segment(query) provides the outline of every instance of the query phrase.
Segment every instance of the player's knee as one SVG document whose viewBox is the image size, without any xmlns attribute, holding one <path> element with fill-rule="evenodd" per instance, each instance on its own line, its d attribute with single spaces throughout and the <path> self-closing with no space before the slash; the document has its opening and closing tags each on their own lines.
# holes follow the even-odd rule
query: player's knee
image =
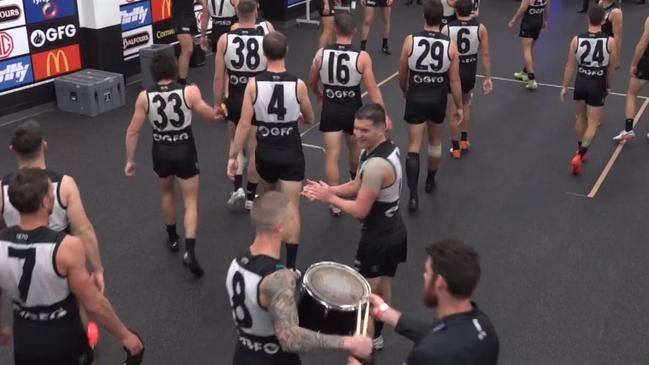
<svg viewBox="0 0 649 365">
<path fill-rule="evenodd" d="M 440 158 L 442 155 L 442 145 L 440 144 L 435 146 L 431 145 L 428 146 L 428 156 L 434 158 Z"/>
</svg>

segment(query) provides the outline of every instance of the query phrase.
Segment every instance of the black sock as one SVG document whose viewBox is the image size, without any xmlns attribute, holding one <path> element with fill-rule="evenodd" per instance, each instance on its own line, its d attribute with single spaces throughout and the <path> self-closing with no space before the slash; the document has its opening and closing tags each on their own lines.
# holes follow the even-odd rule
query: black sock
<svg viewBox="0 0 649 365">
<path fill-rule="evenodd" d="M 185 241 L 185 252 L 187 252 L 191 255 L 193 256 L 195 252 L 195 248 L 196 240 L 195 238 L 186 238 Z"/>
<path fill-rule="evenodd" d="M 166 225 L 166 229 L 169 239 L 172 240 L 178 239 L 179 237 L 176 230 L 176 224 L 172 224 L 174 225 Z"/>
<path fill-rule="evenodd" d="M 178 78 L 178 83 L 180 83 L 182 85 L 187 85 L 187 79 L 185 78 Z"/>
<path fill-rule="evenodd" d="M 373 338 L 375 339 L 381 336 L 384 323 L 383 322 L 374 320 L 374 334 Z"/>
<path fill-rule="evenodd" d="M 417 193 L 420 168 L 419 153 L 409 152 L 406 158 L 406 169 L 407 181 L 410 193 L 416 195 Z"/>
<path fill-rule="evenodd" d="M 583 158 L 586 153 L 587 153 L 588 147 L 584 147 L 582 144 L 579 148 L 579 152 L 578 150 L 579 155 Z"/>
<path fill-rule="evenodd" d="M 384 48 L 388 47 L 388 38 L 382 38 L 382 48 Z"/>
<path fill-rule="evenodd" d="M 523 69 L 523 73 L 527 73 L 527 70 L 525 66 Z"/>
<path fill-rule="evenodd" d="M 533 73 L 528 73 L 528 79 L 531 80 L 535 80 L 535 74 Z"/>
<path fill-rule="evenodd" d="M 435 177 L 437 170 L 430 170 L 429 168 L 427 175 L 426 182 L 427 184 L 432 183 L 434 183 Z"/>
<path fill-rule="evenodd" d="M 367 40 L 361 40 L 360 47 L 361 50 L 365 50 L 366 48 Z"/>
<path fill-rule="evenodd" d="M 625 131 L 629 132 L 630 131 L 633 129 L 633 119 L 631 118 L 629 118 L 625 120 Z"/>
<path fill-rule="evenodd" d="M 285 243 L 286 249 L 286 266 L 290 269 L 295 269 L 296 265 L 297 253 L 299 244 L 295 243 Z"/>
<path fill-rule="evenodd" d="M 454 150 L 458 150 L 460 149 L 459 142 L 458 140 L 452 140 L 452 149 Z"/>
<path fill-rule="evenodd" d="M 248 182 L 246 186 L 246 199 L 249 200 L 255 200 L 258 183 L 254 183 Z"/>
<path fill-rule="evenodd" d="M 243 175 L 235 175 L 234 184 L 234 191 L 236 191 L 243 186 Z"/>
<path fill-rule="evenodd" d="M 467 141 L 468 139 L 468 132 L 461 132 L 461 138 L 460 136 L 461 141 Z"/>
<path fill-rule="evenodd" d="M 356 171 L 349 171 L 350 176 L 352 180 L 355 180 L 356 176 L 357 172 L 356 174 Z"/>
</svg>

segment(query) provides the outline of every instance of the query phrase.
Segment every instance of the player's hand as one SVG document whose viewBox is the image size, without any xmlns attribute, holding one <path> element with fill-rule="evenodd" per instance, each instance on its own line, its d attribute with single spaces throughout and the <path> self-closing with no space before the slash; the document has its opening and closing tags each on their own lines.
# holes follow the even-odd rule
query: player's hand
<svg viewBox="0 0 649 365">
<path fill-rule="evenodd" d="M 637 78 L 637 65 L 631 65 L 630 68 L 629 73 L 631 77 Z"/>
<path fill-rule="evenodd" d="M 105 290 L 105 285 L 104 274 L 103 270 L 101 271 L 94 271 L 91 275 L 93 282 L 99 291 L 103 294 Z"/>
<path fill-rule="evenodd" d="M 372 316 L 376 318 L 376 317 L 377 312 L 378 314 L 379 308 L 385 301 L 379 296 L 375 294 L 371 294 L 368 298 L 371 308 L 371 312 Z"/>
<path fill-rule="evenodd" d="M 225 120 L 227 116 L 227 114 L 224 108 L 224 104 L 220 104 L 214 108 L 215 112 L 214 118 L 215 120 L 220 122 Z"/>
<path fill-rule="evenodd" d="M 547 21 L 544 21 L 543 24 L 541 31 L 545 31 L 547 28 Z"/>
<path fill-rule="evenodd" d="M 372 339 L 367 336 L 356 335 L 354 336 L 350 336 L 344 337 L 343 347 L 353 356 L 357 358 L 364 359 L 369 357 L 372 353 Z"/>
<path fill-rule="evenodd" d="M 457 124 L 458 126 L 462 124 L 464 118 L 463 113 L 463 107 L 459 107 L 461 108 L 457 108 L 456 113 L 457 120 Z"/>
<path fill-rule="evenodd" d="M 515 29 L 514 28 L 515 23 L 512 19 L 509 23 L 508 21 L 508 28 L 511 30 Z"/>
<path fill-rule="evenodd" d="M 124 171 L 126 176 L 131 177 L 135 175 L 135 168 L 136 164 L 132 161 L 127 161 L 125 166 Z"/>
<path fill-rule="evenodd" d="M 297 118 L 298 126 L 298 127 L 302 128 L 305 124 L 305 122 L 303 114 L 300 112 L 298 115 L 298 120 Z"/>
<path fill-rule="evenodd" d="M 228 160 L 227 169 L 227 175 L 230 180 L 234 181 L 238 168 L 238 162 L 236 158 L 231 158 Z"/>
<path fill-rule="evenodd" d="M 333 193 L 331 191 L 330 186 L 326 183 L 322 181 L 316 182 L 311 180 L 307 180 L 307 184 L 304 188 L 302 194 L 310 200 L 313 201 L 317 200 L 326 203 L 330 203 L 331 198 L 333 197 Z"/>
<path fill-rule="evenodd" d="M 351 357 L 348 357 L 346 365 L 363 365 L 362 362 L 355 358 L 350 356 Z"/>
<path fill-rule="evenodd" d="M 559 99 L 561 99 L 561 101 L 563 104 L 566 100 L 566 95 L 568 92 L 568 88 L 562 87 L 561 90 L 561 94 L 559 94 Z"/>
<path fill-rule="evenodd" d="M 391 118 L 387 115 L 386 116 L 386 131 L 389 131 L 393 129 L 393 122 Z"/>
<path fill-rule="evenodd" d="M 129 333 L 122 341 L 122 345 L 127 353 L 127 358 L 123 365 L 132 365 L 141 364 L 143 358 L 144 352 L 144 345 L 141 339 L 137 334 L 130 330 Z"/>
<path fill-rule="evenodd" d="M 209 41 L 207 36 L 206 35 L 202 35 L 200 38 L 200 47 L 202 50 L 207 52 L 209 48 Z"/>
<path fill-rule="evenodd" d="M 493 88 L 493 83 L 491 77 L 488 77 L 484 79 L 483 84 L 483 91 L 484 95 L 488 95 L 492 92 Z"/>
<path fill-rule="evenodd" d="M 13 342 L 13 337 L 11 329 L 12 328 L 8 326 L 4 326 L 0 331 L 0 346 L 10 346 Z"/>
<path fill-rule="evenodd" d="M 395 0 L 387 0 L 386 3 L 387 7 L 391 7 L 394 1 Z"/>
<path fill-rule="evenodd" d="M 330 2 L 328 0 L 324 0 L 323 3 L 323 14 L 327 15 L 330 14 Z"/>
</svg>

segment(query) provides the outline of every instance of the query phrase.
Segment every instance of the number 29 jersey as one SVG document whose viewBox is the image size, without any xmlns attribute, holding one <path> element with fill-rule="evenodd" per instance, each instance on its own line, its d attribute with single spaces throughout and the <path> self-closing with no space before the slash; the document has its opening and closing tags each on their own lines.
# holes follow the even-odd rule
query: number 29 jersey
<svg viewBox="0 0 649 365">
<path fill-rule="evenodd" d="M 423 31 L 412 35 L 413 42 L 411 51 L 407 59 L 408 63 L 409 73 L 407 97 L 411 100 L 425 102 L 432 96 L 436 96 L 440 93 L 447 94 L 449 86 L 449 71 L 451 63 L 450 50 L 450 39 L 447 35 L 437 32 Z"/>
<path fill-rule="evenodd" d="M 260 295 L 259 288 L 264 278 L 272 273 L 285 268 L 281 262 L 271 257 L 263 255 L 254 255 L 247 253 L 236 258 L 232 261 L 227 273 L 226 285 L 233 318 L 239 337 L 235 348 L 234 365 L 290 365 L 299 364 L 299 355 L 283 352 L 275 333 L 273 324 L 267 310 L 261 306 L 259 301 Z"/>
</svg>

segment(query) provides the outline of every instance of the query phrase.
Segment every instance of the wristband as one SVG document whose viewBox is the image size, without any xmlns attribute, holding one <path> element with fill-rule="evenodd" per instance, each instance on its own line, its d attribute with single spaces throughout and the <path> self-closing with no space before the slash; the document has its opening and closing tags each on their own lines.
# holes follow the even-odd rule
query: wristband
<svg viewBox="0 0 649 365">
<path fill-rule="evenodd" d="M 384 302 L 378 307 L 378 311 L 376 312 L 375 316 L 377 319 L 381 319 L 387 310 L 390 308 L 388 304 Z"/>
</svg>

